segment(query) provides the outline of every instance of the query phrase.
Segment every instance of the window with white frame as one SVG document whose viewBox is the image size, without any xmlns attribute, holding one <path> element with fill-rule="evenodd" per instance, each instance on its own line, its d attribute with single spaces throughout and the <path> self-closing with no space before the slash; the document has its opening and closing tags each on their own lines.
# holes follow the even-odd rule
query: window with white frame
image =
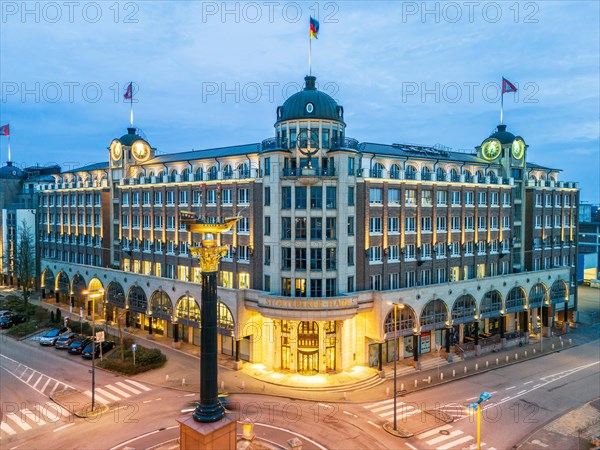
<svg viewBox="0 0 600 450">
<path fill-rule="evenodd" d="M 388 233 L 393 234 L 399 233 L 400 230 L 399 225 L 399 220 L 401 220 L 397 217 L 388 217 Z"/>
<path fill-rule="evenodd" d="M 461 204 L 461 195 L 460 191 L 451 191 L 451 202 L 452 206 L 460 206 Z"/>
<path fill-rule="evenodd" d="M 570 197 L 569 195 L 565 195 L 564 198 L 564 206 L 568 207 L 569 205 L 570 207 Z"/>
<path fill-rule="evenodd" d="M 416 206 L 417 199 L 416 196 L 416 190 L 412 189 L 406 189 L 405 192 L 405 206 Z"/>
<path fill-rule="evenodd" d="M 370 289 L 373 290 L 382 290 L 381 275 L 371 275 L 370 278 Z"/>
<path fill-rule="evenodd" d="M 506 192 L 505 192 L 503 193 L 502 194 L 502 202 L 503 206 L 510 206 L 511 204 L 511 198 L 510 193 Z"/>
<path fill-rule="evenodd" d="M 447 220 L 446 216 L 438 216 L 436 219 L 436 231 L 439 232 L 443 232 L 447 231 Z"/>
<path fill-rule="evenodd" d="M 193 205 L 197 206 L 202 204 L 202 192 L 200 191 L 193 191 L 192 194 L 192 201 Z"/>
<path fill-rule="evenodd" d="M 542 216 L 540 215 L 536 215 L 534 218 L 534 224 L 535 228 L 542 228 Z"/>
<path fill-rule="evenodd" d="M 400 189 L 396 189 L 392 188 L 388 190 L 388 204 L 391 205 L 399 205 L 400 203 Z"/>
<path fill-rule="evenodd" d="M 414 217 L 406 217 L 405 220 L 405 228 L 404 232 L 407 233 L 412 233 L 416 232 L 416 218 Z"/>
<path fill-rule="evenodd" d="M 166 204 L 167 206 L 171 206 L 175 204 L 175 192 L 173 191 L 167 191 L 166 196 Z"/>
<path fill-rule="evenodd" d="M 151 192 L 149 191 L 144 191 L 143 196 L 143 205 L 145 206 L 150 205 L 151 201 Z"/>
<path fill-rule="evenodd" d="M 564 225 L 565 227 L 569 227 L 570 225 L 570 216 L 566 215 L 564 217 Z"/>
<path fill-rule="evenodd" d="M 405 287 L 412 287 L 416 285 L 416 273 L 413 271 L 407 271 L 405 274 Z"/>
<path fill-rule="evenodd" d="M 498 240 L 491 240 L 490 245 L 490 252 L 493 253 L 498 253 Z"/>
<path fill-rule="evenodd" d="M 421 191 L 421 205 L 424 206 L 432 206 L 433 203 L 432 192 L 431 190 L 425 190 Z"/>
<path fill-rule="evenodd" d="M 546 200 L 545 203 L 546 206 L 552 206 L 552 195 L 550 194 L 546 194 L 545 199 Z"/>
<path fill-rule="evenodd" d="M 498 206 L 499 202 L 499 197 L 498 192 L 491 192 L 490 195 L 490 204 L 493 206 Z"/>
<path fill-rule="evenodd" d="M 377 262 L 381 262 L 382 260 L 382 251 L 381 246 L 374 246 L 369 248 L 369 261 L 370 263 Z"/>
<path fill-rule="evenodd" d="M 503 230 L 507 230 L 510 229 L 510 217 L 508 216 L 503 216 L 502 219 L 502 228 Z"/>
<path fill-rule="evenodd" d="M 560 228 L 561 226 L 561 216 L 559 215 L 555 215 L 554 218 L 554 227 L 556 228 Z"/>
<path fill-rule="evenodd" d="M 451 230 L 454 231 L 460 231 L 461 229 L 461 217 L 459 216 L 452 216 L 451 219 Z"/>
<path fill-rule="evenodd" d="M 431 217 L 421 217 L 421 232 L 423 232 L 427 233 L 432 231 L 432 222 Z"/>
<path fill-rule="evenodd" d="M 446 206 L 447 204 L 447 191 L 437 191 L 436 196 L 436 202 L 438 206 Z"/>
<path fill-rule="evenodd" d="M 248 205 L 250 202 L 250 193 L 249 189 L 245 188 L 242 188 L 238 189 L 238 194 L 237 201 L 238 205 Z"/>
<path fill-rule="evenodd" d="M 473 245 L 473 241 L 468 241 L 466 242 L 465 243 L 465 254 L 468 255 L 473 255 L 473 250 L 474 246 Z"/>
<path fill-rule="evenodd" d="M 429 243 L 425 243 L 421 245 L 421 255 L 422 259 L 431 259 L 432 255 L 432 245 Z"/>
<path fill-rule="evenodd" d="M 493 230 L 498 230 L 499 228 L 499 217 L 497 216 L 491 216 L 490 219 L 490 229 Z"/>
<path fill-rule="evenodd" d="M 209 205 L 216 205 L 217 200 L 216 189 L 206 190 L 206 204 Z"/>
<path fill-rule="evenodd" d="M 249 233 L 250 231 L 250 221 L 248 217 L 242 217 L 237 223 L 237 232 L 240 233 Z"/>
<path fill-rule="evenodd" d="M 420 272 L 420 285 L 422 286 L 426 286 L 432 284 L 432 277 L 431 270 L 429 269 L 425 269 Z"/>
<path fill-rule="evenodd" d="M 485 216 L 479 216 L 478 219 L 478 230 L 487 230 L 487 217 Z"/>
<path fill-rule="evenodd" d="M 485 241 L 478 241 L 477 246 L 477 252 L 480 254 L 482 254 L 486 253 L 486 246 L 487 242 Z"/>
<path fill-rule="evenodd" d="M 399 246 L 397 245 L 390 245 L 388 248 L 388 261 L 390 262 L 399 260 Z"/>
<path fill-rule="evenodd" d="M 414 260 L 416 257 L 416 248 L 415 244 L 407 244 L 405 247 L 405 260 Z"/>
<path fill-rule="evenodd" d="M 383 190 L 380 188 L 370 188 L 370 198 L 369 200 L 371 205 L 381 205 L 383 201 Z"/>
<path fill-rule="evenodd" d="M 487 204 L 487 193 L 485 192 L 478 192 L 478 205 L 482 206 L 486 206 Z"/>
<path fill-rule="evenodd" d="M 222 205 L 231 205 L 233 204 L 232 195 L 232 189 L 224 189 L 223 191 L 222 189 L 221 199 Z"/>
<path fill-rule="evenodd" d="M 451 257 L 456 257 L 460 256 L 460 252 L 461 248 L 460 243 L 456 242 L 452 242 L 450 245 L 451 253 Z"/>
<path fill-rule="evenodd" d="M 542 206 L 542 194 L 538 193 L 536 194 L 535 195 L 535 206 Z"/>
<path fill-rule="evenodd" d="M 389 281 L 389 288 L 390 290 L 399 289 L 401 288 L 400 277 L 400 273 L 390 273 L 388 277 Z"/>
<path fill-rule="evenodd" d="M 249 247 L 246 245 L 240 245 L 237 247 L 237 251 L 238 261 L 241 262 L 248 262 L 249 260 Z"/>
<path fill-rule="evenodd" d="M 464 227 L 466 231 L 472 231 L 474 228 L 474 220 L 473 216 L 466 216 L 465 219 L 465 227 Z"/>
<path fill-rule="evenodd" d="M 143 218 L 143 228 L 146 229 L 150 229 L 151 227 L 151 216 L 149 215 L 144 215 Z"/>
<path fill-rule="evenodd" d="M 155 191 L 154 194 L 154 205 L 159 206 L 163 205 L 162 204 L 162 192 L 160 191 Z"/>
<path fill-rule="evenodd" d="M 552 228 L 552 216 L 548 215 L 546 215 L 545 218 L 544 223 L 545 221 L 545 228 Z"/>
<path fill-rule="evenodd" d="M 382 218 L 380 217 L 371 217 L 369 221 L 369 232 L 372 234 L 381 234 L 383 230 L 382 229 Z"/>
<path fill-rule="evenodd" d="M 464 201 L 466 206 L 470 206 L 474 205 L 474 193 L 471 191 L 468 191 L 464 192 Z"/>
<path fill-rule="evenodd" d="M 166 229 L 169 230 L 174 230 L 175 228 L 175 217 L 171 215 L 167 215 L 166 220 Z"/>
<path fill-rule="evenodd" d="M 443 242 L 439 243 L 438 242 L 435 246 L 436 257 L 439 258 L 445 258 L 446 254 L 446 252 L 447 244 Z"/>
<path fill-rule="evenodd" d="M 436 271 L 436 277 L 437 283 L 443 283 L 447 282 L 447 272 L 446 268 L 438 268 Z"/>
<path fill-rule="evenodd" d="M 179 204 L 182 205 L 188 205 L 188 198 L 189 192 L 187 191 L 180 191 L 179 194 Z"/>
</svg>

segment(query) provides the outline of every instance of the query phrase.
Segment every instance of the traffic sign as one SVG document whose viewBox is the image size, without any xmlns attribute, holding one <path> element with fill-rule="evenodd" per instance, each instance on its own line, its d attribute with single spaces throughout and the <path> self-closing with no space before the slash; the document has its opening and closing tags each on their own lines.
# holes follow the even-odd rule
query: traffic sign
<svg viewBox="0 0 600 450">
<path fill-rule="evenodd" d="M 137 346 L 134 342 L 132 345 L 132 351 L 135 352 L 137 347 Z"/>
<path fill-rule="evenodd" d="M 96 342 L 104 342 L 105 340 L 105 333 L 104 331 L 100 331 L 96 333 Z"/>
</svg>

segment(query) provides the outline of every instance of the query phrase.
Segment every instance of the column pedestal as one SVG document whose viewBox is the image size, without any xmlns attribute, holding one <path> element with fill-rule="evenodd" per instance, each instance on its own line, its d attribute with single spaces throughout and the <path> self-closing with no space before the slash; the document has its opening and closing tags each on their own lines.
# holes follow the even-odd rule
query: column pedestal
<svg viewBox="0 0 600 450">
<path fill-rule="evenodd" d="M 185 450 L 215 450 L 236 449 L 236 426 L 237 422 L 228 416 L 225 416 L 217 422 L 207 423 L 201 423 L 195 420 L 191 414 L 178 419 L 180 430 L 180 449 Z"/>
</svg>

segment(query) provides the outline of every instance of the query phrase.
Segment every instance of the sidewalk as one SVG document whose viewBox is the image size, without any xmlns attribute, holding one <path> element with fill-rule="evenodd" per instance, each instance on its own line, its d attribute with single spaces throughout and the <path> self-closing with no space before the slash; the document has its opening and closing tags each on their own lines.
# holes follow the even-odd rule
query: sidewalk
<svg viewBox="0 0 600 450">
<path fill-rule="evenodd" d="M 230 358 L 219 356 L 219 375 L 220 389 L 230 393 L 265 394 L 307 400 L 336 402 L 341 401 L 360 402 L 381 400 L 393 397 L 393 380 L 392 363 L 386 365 L 385 370 L 389 378 L 382 378 L 373 369 L 358 367 L 352 371 L 332 375 L 324 374 L 310 377 L 265 370 L 261 364 L 245 363 L 241 370 L 236 371 Z M 542 343 L 535 337 L 531 337 L 528 344 L 451 363 L 439 359 L 439 365 L 424 364 L 427 368 L 420 371 L 408 369 L 407 362 L 398 364 L 397 386 L 399 396 L 480 373 L 542 356 L 577 345 L 577 341 L 573 339 L 575 332 L 567 335 L 544 338 Z M 134 337 L 141 345 L 160 348 L 167 356 L 167 363 L 161 368 L 137 375 L 133 378 L 144 383 L 192 392 L 199 392 L 200 362 L 198 347 L 182 342 L 180 349 L 171 347 L 171 339 L 156 335 L 149 339 L 146 330 L 134 329 L 125 333 Z M 40 303 L 49 309 L 62 308 L 64 316 L 70 317 L 74 325 L 80 321 L 78 315 L 68 313 L 69 307 L 64 304 L 56 304 L 53 300 Z M 119 330 L 108 325 L 109 331 L 116 335 Z M 103 321 L 95 321 L 99 330 L 104 327 Z M 427 356 L 421 358 L 424 362 L 436 355 Z M 40 299 L 33 299 L 33 303 L 39 303 Z"/>
</svg>

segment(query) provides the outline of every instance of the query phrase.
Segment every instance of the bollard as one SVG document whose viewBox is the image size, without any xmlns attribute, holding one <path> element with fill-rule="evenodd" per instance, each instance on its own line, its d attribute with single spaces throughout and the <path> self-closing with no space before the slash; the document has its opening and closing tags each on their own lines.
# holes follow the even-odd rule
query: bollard
<svg viewBox="0 0 600 450">
<path fill-rule="evenodd" d="M 415 389 L 418 385 L 418 382 L 415 378 L 414 383 L 414 384 Z"/>
<path fill-rule="evenodd" d="M 475 366 L 475 371 L 478 371 L 478 363 L 476 363 Z"/>
<path fill-rule="evenodd" d="M 241 389 L 244 390 L 245 388 L 245 381 L 242 381 L 241 384 Z"/>
<path fill-rule="evenodd" d="M 225 385 L 224 381 L 221 381 L 220 385 L 221 389 L 221 391 L 224 391 L 224 387 Z"/>
<path fill-rule="evenodd" d="M 444 379 L 444 375 L 443 371 L 440 375 L 440 380 L 443 380 Z"/>
<path fill-rule="evenodd" d="M 552 350 L 556 349 L 555 348 L 555 344 L 552 344 Z"/>
<path fill-rule="evenodd" d="M 536 350 L 534 347 L 533 352 L 533 354 L 536 354 Z"/>
<path fill-rule="evenodd" d="M 464 370 L 464 374 L 468 373 L 467 372 L 467 368 L 465 365 Z"/>
<path fill-rule="evenodd" d="M 402 383 L 401 386 L 401 391 L 404 391 L 404 383 Z"/>
<path fill-rule="evenodd" d="M 345 390 L 343 393 L 343 399 L 346 400 L 347 398 L 347 393 Z"/>
<path fill-rule="evenodd" d="M 386 396 L 389 396 L 390 391 L 389 387 L 386 387 Z"/>
<path fill-rule="evenodd" d="M 561 339 L 560 344 L 561 342 L 561 347 L 564 347 L 564 343 Z"/>
<path fill-rule="evenodd" d="M 165 377 L 165 381 L 168 382 L 169 380 L 169 375 L 168 373 Z"/>
<path fill-rule="evenodd" d="M 500 364 L 499 363 L 499 359 L 497 357 L 496 359 L 496 365 Z"/>
<path fill-rule="evenodd" d="M 489 361 L 486 361 L 486 368 L 490 367 L 489 366 Z"/>
<path fill-rule="evenodd" d="M 509 363 L 509 356 L 507 355 L 505 359 L 507 363 L 508 361 Z"/>
<path fill-rule="evenodd" d="M 182 386 L 185 386 L 185 378 L 182 378 Z"/>
<path fill-rule="evenodd" d="M 569 345 L 573 344 L 572 343 L 572 338 L 569 338 Z"/>
<path fill-rule="evenodd" d="M 428 376 L 428 384 L 432 383 L 431 382 L 431 376 Z"/>
<path fill-rule="evenodd" d="M 452 376 L 455 377 L 455 371 L 453 368 L 452 372 Z"/>
<path fill-rule="evenodd" d="M 528 352 L 526 350 L 524 353 L 525 358 L 526 357 L 528 356 Z"/>
<path fill-rule="evenodd" d="M 516 352 L 515 354 L 515 360 L 519 359 L 518 358 L 518 354 Z"/>
<path fill-rule="evenodd" d="M 264 382 L 262 385 L 262 391 L 265 392 L 266 392 L 266 385 Z"/>
</svg>

